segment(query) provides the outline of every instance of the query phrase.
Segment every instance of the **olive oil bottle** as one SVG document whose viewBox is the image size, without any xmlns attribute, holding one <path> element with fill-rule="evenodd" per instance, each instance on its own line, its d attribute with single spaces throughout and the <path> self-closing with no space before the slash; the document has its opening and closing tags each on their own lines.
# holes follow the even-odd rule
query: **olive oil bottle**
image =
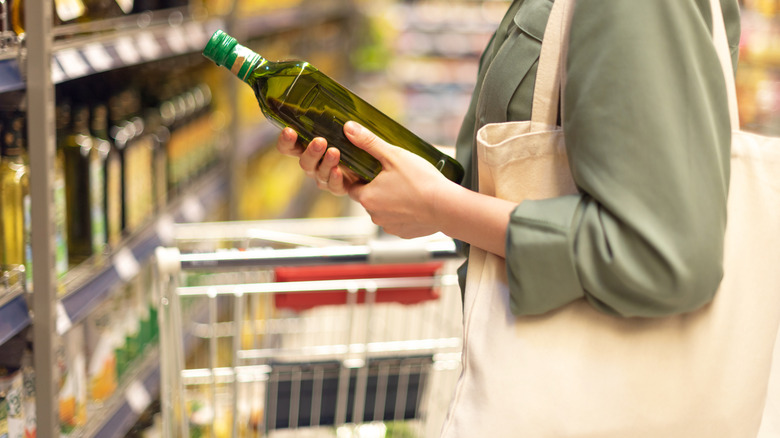
<svg viewBox="0 0 780 438">
<path fill-rule="evenodd" d="M 24 1 L 17 1 L 7 4 L 10 9 L 10 18 L 11 26 L 14 31 L 17 35 L 24 35 L 25 32 L 24 27 L 25 26 Z"/>
<path fill-rule="evenodd" d="M 458 182 L 463 178 L 463 168 L 459 163 L 420 138 L 371 105 L 306 62 L 298 61 L 271 62 L 245 47 L 238 44 L 236 40 L 219 30 L 214 33 L 203 52 L 204 56 L 229 70 L 252 87 L 263 113 L 273 122 L 281 127 L 288 126 L 293 128 L 304 142 L 310 142 L 314 137 L 323 136 L 330 145 L 340 150 L 342 163 L 363 180 L 370 181 L 381 171 L 381 164 L 369 154 L 351 143 L 343 132 L 343 124 L 350 120 L 358 122 L 389 143 L 404 148 L 421 156 L 431 163 L 449 179 Z"/>
<path fill-rule="evenodd" d="M 27 246 L 29 242 L 26 237 L 29 233 L 29 211 L 25 213 L 25 208 L 29 209 L 30 205 L 29 180 L 29 169 L 21 137 L 22 129 L 19 124 L 23 125 L 23 119 L 17 117 L 3 130 L 2 139 L 2 155 L 0 159 L 0 222 L 2 226 L 0 230 L 0 271 L 10 271 L 25 265 L 28 254 Z"/>
<path fill-rule="evenodd" d="M 65 168 L 65 155 L 63 144 L 67 134 L 71 118 L 71 108 L 69 103 L 59 103 L 56 108 L 56 124 L 57 148 L 55 157 L 53 181 L 53 193 L 55 228 L 55 271 L 58 278 L 62 278 L 69 270 L 67 222 L 68 224 Z"/>
<path fill-rule="evenodd" d="M 105 150 L 102 180 L 104 185 L 103 192 L 104 219 L 106 232 L 106 241 L 109 247 L 117 248 L 122 238 L 122 161 L 120 152 L 110 140 L 108 133 L 108 110 L 105 104 L 95 104 L 91 112 L 91 134 L 99 144 L 98 149 L 102 155 Z"/>
<path fill-rule="evenodd" d="M 68 216 L 68 238 L 69 258 L 71 262 L 78 263 L 93 255 L 102 255 L 106 246 L 106 235 L 103 172 L 106 157 L 108 153 L 106 142 L 99 141 L 92 136 L 89 128 L 90 120 L 89 106 L 79 105 L 73 109 L 71 132 L 65 137 L 63 149 L 65 157 L 66 181 L 66 200 Z"/>
</svg>

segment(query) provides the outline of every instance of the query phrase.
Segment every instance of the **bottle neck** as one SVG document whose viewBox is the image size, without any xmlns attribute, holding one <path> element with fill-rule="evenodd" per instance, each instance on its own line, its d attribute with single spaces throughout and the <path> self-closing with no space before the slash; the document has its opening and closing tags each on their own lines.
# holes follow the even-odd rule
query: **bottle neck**
<svg viewBox="0 0 780 438">
<path fill-rule="evenodd" d="M 226 61 L 224 66 L 236 75 L 241 80 L 251 85 L 252 81 L 251 74 L 256 68 L 268 62 L 258 54 L 251 50 L 241 45 L 237 44 Z"/>
</svg>

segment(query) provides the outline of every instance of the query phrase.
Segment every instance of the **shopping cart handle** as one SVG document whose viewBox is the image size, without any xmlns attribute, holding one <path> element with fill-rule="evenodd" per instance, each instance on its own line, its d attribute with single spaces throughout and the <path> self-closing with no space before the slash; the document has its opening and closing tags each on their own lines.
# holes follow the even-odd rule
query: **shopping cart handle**
<svg viewBox="0 0 780 438">
<path fill-rule="evenodd" d="M 441 258 L 447 254 L 455 255 L 455 245 L 451 240 L 439 242 L 432 242 L 420 240 L 379 239 L 368 242 L 368 262 L 374 264 L 403 263 L 419 263 L 429 261 L 437 258 Z"/>
<path fill-rule="evenodd" d="M 457 258 L 458 256 L 454 242 L 450 239 L 433 241 L 424 239 L 419 241 L 398 239 L 359 245 L 334 246 L 319 248 L 301 248 L 279 249 L 261 248 L 242 251 L 224 251 L 212 253 L 186 253 L 178 255 L 179 267 L 183 269 L 204 269 L 257 266 L 290 266 L 349 263 L 414 263 L 435 260 Z"/>
</svg>

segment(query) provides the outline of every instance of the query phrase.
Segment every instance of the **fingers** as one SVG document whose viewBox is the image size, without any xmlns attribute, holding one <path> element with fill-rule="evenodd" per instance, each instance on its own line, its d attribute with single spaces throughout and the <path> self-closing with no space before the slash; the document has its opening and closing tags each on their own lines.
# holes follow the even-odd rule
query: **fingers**
<svg viewBox="0 0 780 438">
<path fill-rule="evenodd" d="M 329 147 L 325 139 L 318 137 L 312 140 L 306 148 L 302 146 L 295 131 L 290 128 L 285 128 L 280 135 L 277 144 L 277 149 L 280 153 L 298 158 L 300 166 L 306 175 L 314 179 L 320 189 L 327 190 L 337 195 L 345 195 L 350 184 L 357 180 L 355 176 L 345 172 L 339 167 L 340 153 L 338 149 Z"/>
<path fill-rule="evenodd" d="M 354 145 L 364 150 L 381 162 L 386 156 L 389 150 L 389 145 L 369 130 L 354 121 L 347 121 L 344 126 L 344 133 Z"/>
<path fill-rule="evenodd" d="M 323 159 L 328 146 L 326 140 L 319 137 L 312 140 L 300 156 L 299 162 L 300 166 L 308 176 L 315 178 L 318 176 L 318 168 L 322 159 Z M 327 179 L 327 173 L 320 175 L 323 179 Z"/>
<path fill-rule="evenodd" d="M 340 155 L 338 150 L 334 148 L 328 148 L 322 156 L 322 158 L 314 172 L 314 177 L 318 183 L 321 183 L 327 186 L 332 174 L 333 169 L 338 166 Z"/>
<path fill-rule="evenodd" d="M 303 149 L 298 140 L 297 132 L 290 128 L 284 128 L 278 138 L 276 147 L 279 152 L 285 155 L 297 157 L 301 156 Z"/>
</svg>

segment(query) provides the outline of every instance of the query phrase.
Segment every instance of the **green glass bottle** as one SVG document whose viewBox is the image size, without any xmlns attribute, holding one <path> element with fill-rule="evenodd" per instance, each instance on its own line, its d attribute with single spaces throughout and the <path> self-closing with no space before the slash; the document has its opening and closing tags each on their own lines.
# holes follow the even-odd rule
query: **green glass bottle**
<svg viewBox="0 0 780 438">
<path fill-rule="evenodd" d="M 68 216 L 68 238 L 69 260 L 74 263 L 78 263 L 93 255 L 102 255 L 106 245 L 106 235 L 103 172 L 105 161 L 106 151 L 100 149 L 104 144 L 91 136 L 90 127 L 90 111 L 87 105 L 77 105 L 72 112 L 72 127 L 63 144 L 66 174 L 66 201 Z"/>
<path fill-rule="evenodd" d="M 217 64 L 226 68 L 252 87 L 263 112 L 274 123 L 283 127 L 288 126 L 294 129 L 306 144 L 316 137 L 324 137 L 330 145 L 340 150 L 342 163 L 365 181 L 371 181 L 381 170 L 381 164 L 369 154 L 351 143 L 343 132 L 343 124 L 350 120 L 358 122 L 389 143 L 406 149 L 419 155 L 429 161 L 449 179 L 459 183 L 463 176 L 463 168 L 457 161 L 432 146 L 353 93 L 306 62 L 298 61 L 271 62 L 238 43 L 233 38 L 218 29 L 213 35 L 202 53 Z"/>
<path fill-rule="evenodd" d="M 24 222 L 29 216 L 29 212 L 25 213 L 25 207 L 29 207 L 29 168 L 26 162 L 25 153 L 18 138 L 22 133 L 15 125 L 23 122 L 16 119 L 4 130 L 2 141 L 2 152 L 0 158 L 0 229 L 0 270 L 5 271 L 14 269 L 26 264 L 27 250 L 26 234 L 29 229 L 29 223 Z"/>
<path fill-rule="evenodd" d="M 122 237 L 122 168 L 121 153 L 111 141 L 108 132 L 108 110 L 105 104 L 100 103 L 93 106 L 92 110 L 91 133 L 98 143 L 98 149 L 105 157 L 102 176 L 104 197 L 103 204 L 105 209 L 104 216 L 107 244 L 114 249 L 118 247 Z"/>
</svg>

